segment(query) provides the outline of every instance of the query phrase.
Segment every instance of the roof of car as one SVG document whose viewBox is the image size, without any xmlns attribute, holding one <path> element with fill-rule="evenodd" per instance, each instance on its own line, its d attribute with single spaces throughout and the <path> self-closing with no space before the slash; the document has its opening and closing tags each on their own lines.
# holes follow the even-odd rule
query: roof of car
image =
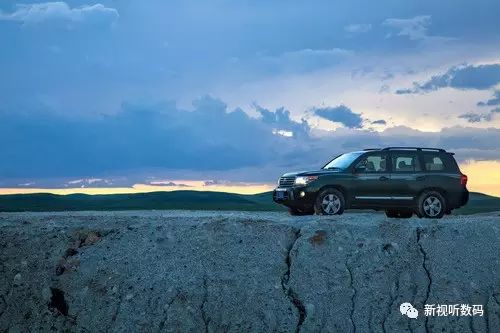
<svg viewBox="0 0 500 333">
<path fill-rule="evenodd" d="M 397 150 L 408 150 L 425 151 L 429 151 L 446 152 L 446 150 L 440 148 L 420 147 L 406 147 L 403 146 L 399 147 L 394 147 L 376 148 L 372 148 L 364 149 L 364 151 L 379 151 L 384 150 L 382 151 Z"/>
</svg>

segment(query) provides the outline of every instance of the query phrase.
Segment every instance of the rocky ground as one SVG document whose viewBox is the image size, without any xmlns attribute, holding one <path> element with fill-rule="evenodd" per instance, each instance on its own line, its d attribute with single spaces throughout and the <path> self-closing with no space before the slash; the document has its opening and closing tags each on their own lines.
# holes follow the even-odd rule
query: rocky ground
<svg viewBox="0 0 500 333">
<path fill-rule="evenodd" d="M 382 214 L 345 214 L 340 217 L 289 217 L 286 213 L 171 212 L 0 213 L 0 332 L 35 332 L 56 331 L 79 332 L 401 332 L 500 332 L 500 218 L 498 214 L 447 217 L 439 221 L 419 219 L 388 219 Z M 483 304 L 484 316 L 425 317 L 423 313 L 423 304 L 466 304 Z M 400 314 L 399 305 L 408 301 L 419 310 L 419 317 L 414 320 Z"/>
</svg>

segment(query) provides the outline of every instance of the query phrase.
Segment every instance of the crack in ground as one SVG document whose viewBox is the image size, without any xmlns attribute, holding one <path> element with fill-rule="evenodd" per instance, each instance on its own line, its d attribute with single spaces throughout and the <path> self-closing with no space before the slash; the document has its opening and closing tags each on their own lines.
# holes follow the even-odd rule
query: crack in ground
<svg viewBox="0 0 500 333">
<path fill-rule="evenodd" d="M 0 305 L 2 309 L 0 312 L 0 318 L 1 318 L 7 307 L 7 303 L 5 299 L 4 295 L 0 295 Z"/>
<path fill-rule="evenodd" d="M 493 299 L 495 302 L 496 304 L 500 306 L 500 303 L 497 298 L 494 292 L 491 294 L 491 295 Z"/>
<path fill-rule="evenodd" d="M 208 297 L 208 294 L 207 279 L 205 275 L 203 279 L 203 284 L 204 292 L 201 306 L 200 307 L 202 318 L 205 328 L 205 332 L 208 333 L 210 318 L 208 317 L 207 316 L 205 309 L 205 305 L 207 301 Z"/>
<path fill-rule="evenodd" d="M 281 281 L 282 289 L 284 293 L 297 310 L 299 315 L 299 319 L 295 331 L 296 333 L 300 332 L 301 327 L 303 323 L 307 316 L 306 308 L 303 303 L 298 297 L 298 296 L 289 285 L 289 281 L 291 273 L 291 267 L 292 255 L 291 253 L 297 241 L 301 236 L 301 229 L 294 229 L 295 231 L 293 240 L 287 249 L 287 255 L 285 259 L 285 262 L 287 266 L 287 269 L 283 275 Z"/>
<path fill-rule="evenodd" d="M 64 316 L 68 316 L 69 308 L 69 306 L 65 298 L 65 292 L 60 289 L 53 287 L 50 288 L 51 292 L 51 296 L 50 301 L 48 304 L 49 309 L 51 309 L 57 313 L 59 313 L 63 315 Z"/>
<path fill-rule="evenodd" d="M 426 303 L 427 304 L 430 294 L 432 282 L 432 279 L 430 271 L 427 265 L 428 256 L 422 245 L 420 241 L 421 239 L 421 234 L 423 233 L 423 229 L 419 227 L 416 230 L 416 239 L 419 250 L 422 255 L 423 258 L 422 265 L 423 268 L 426 273 L 428 281 L 426 293 L 426 297 L 424 303 L 424 308 Z M 425 318 L 425 326 L 426 332 L 429 332 L 428 321 L 429 317 L 427 315 Z"/>
<path fill-rule="evenodd" d="M 174 302 L 176 301 L 180 294 L 180 291 L 177 291 L 173 298 L 169 301 L 168 300 L 167 305 L 165 309 L 164 310 L 164 316 L 162 320 L 160 321 L 159 326 L 159 331 L 161 332 L 163 329 L 168 318 L 168 311 Z M 203 309 L 202 311 L 202 318 L 203 316 Z"/>
<path fill-rule="evenodd" d="M 354 285 L 354 283 L 352 271 L 347 259 L 346 258 L 345 265 L 347 270 L 349 274 L 350 282 L 350 287 L 352 291 L 351 300 L 350 320 L 353 328 L 353 332 L 356 333 L 356 327 L 354 319 L 355 302 L 355 298 L 357 294 L 357 291 Z"/>
<path fill-rule="evenodd" d="M 115 324 L 116 321 L 119 313 L 121 309 L 122 301 L 123 303 L 123 298 L 120 293 L 120 295 L 118 297 L 118 301 L 116 306 L 111 317 L 111 321 L 108 323 L 106 331 L 108 332 L 111 331 L 111 330 Z"/>
<path fill-rule="evenodd" d="M 475 333 L 476 332 L 474 328 L 473 321 L 473 317 L 471 316 L 469 316 L 469 327 L 471 331 L 471 333 Z"/>
<path fill-rule="evenodd" d="M 399 273 L 398 276 L 395 281 L 395 289 L 394 294 L 391 289 L 391 292 L 390 297 L 386 314 L 384 316 L 381 323 L 382 329 L 383 332 L 386 333 L 386 321 L 392 311 L 392 309 L 397 298 L 399 293 Z"/>
</svg>

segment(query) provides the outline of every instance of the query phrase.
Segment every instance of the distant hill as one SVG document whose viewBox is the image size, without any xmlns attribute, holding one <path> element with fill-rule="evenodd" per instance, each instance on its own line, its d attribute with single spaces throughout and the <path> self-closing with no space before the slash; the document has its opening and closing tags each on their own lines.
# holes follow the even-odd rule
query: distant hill
<svg viewBox="0 0 500 333">
<path fill-rule="evenodd" d="M 174 191 L 170 192 L 158 192 L 130 194 L 90 195 L 82 194 L 58 195 L 45 193 L 31 194 L 0 195 L 0 212 L 13 212 L 32 211 L 36 212 L 47 211 L 75 211 L 96 210 L 100 211 L 115 210 L 168 210 L 172 209 L 191 210 L 228 210 L 251 211 L 282 211 L 287 210 L 282 206 L 275 204 L 272 200 L 271 192 L 267 192 L 253 195 L 247 195 L 219 192 L 183 191 Z M 456 214 L 469 214 L 496 211 L 500 211 L 500 198 L 472 192 L 468 205 L 455 211 Z"/>
<path fill-rule="evenodd" d="M 500 211 L 500 198 L 498 197 L 487 195 L 482 193 L 472 192 L 470 194 L 469 201 L 467 205 L 461 208 L 454 211 L 453 213 L 458 214 L 472 214 L 485 212 Z"/>
<path fill-rule="evenodd" d="M 169 192 L 157 192 L 129 194 L 90 195 L 82 194 L 60 195 L 46 193 L 30 194 L 0 195 L 0 212 L 41 211 L 73 211 L 96 210 L 165 210 L 174 209 L 197 210 L 242 210 L 255 211 L 259 210 L 270 211 L 285 210 L 281 206 L 274 203 L 270 192 L 253 195 L 246 195 L 220 192 L 182 191 L 173 191 Z"/>
</svg>

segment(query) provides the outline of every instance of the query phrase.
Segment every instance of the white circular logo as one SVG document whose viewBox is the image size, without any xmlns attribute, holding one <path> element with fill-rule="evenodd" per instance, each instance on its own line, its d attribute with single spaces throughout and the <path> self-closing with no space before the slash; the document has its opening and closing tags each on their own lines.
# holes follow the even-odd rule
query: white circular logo
<svg viewBox="0 0 500 333">
<path fill-rule="evenodd" d="M 418 316 L 418 310 L 413 307 L 411 303 L 405 302 L 400 305 L 400 311 L 402 315 L 406 315 L 408 317 L 412 319 L 416 319 Z"/>
</svg>

